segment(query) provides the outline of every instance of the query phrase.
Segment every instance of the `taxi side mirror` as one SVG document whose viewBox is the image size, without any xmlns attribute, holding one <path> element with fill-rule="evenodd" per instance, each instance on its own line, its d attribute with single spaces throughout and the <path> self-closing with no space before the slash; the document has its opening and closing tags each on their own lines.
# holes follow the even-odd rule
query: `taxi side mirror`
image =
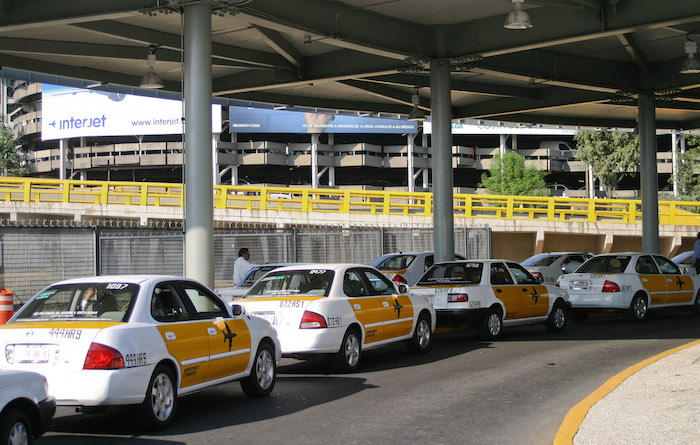
<svg viewBox="0 0 700 445">
<path fill-rule="evenodd" d="M 232 314 L 235 316 L 239 316 L 245 314 L 245 310 L 243 306 L 237 304 L 233 304 L 235 305 L 232 305 Z"/>
<path fill-rule="evenodd" d="M 403 295 L 404 294 L 408 294 L 409 292 L 409 287 L 405 284 L 400 284 L 396 287 L 398 287 L 398 292 Z"/>
<path fill-rule="evenodd" d="M 543 276 L 540 276 L 536 277 L 536 280 L 537 284 L 540 284 L 544 282 L 544 280 Z"/>
</svg>

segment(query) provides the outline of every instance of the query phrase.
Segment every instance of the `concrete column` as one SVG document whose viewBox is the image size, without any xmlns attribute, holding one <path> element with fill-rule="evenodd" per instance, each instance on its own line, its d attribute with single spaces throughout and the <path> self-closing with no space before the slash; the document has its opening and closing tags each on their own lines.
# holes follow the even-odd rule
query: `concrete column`
<svg viewBox="0 0 700 445">
<path fill-rule="evenodd" d="M 454 260 L 454 220 L 453 197 L 452 148 L 451 119 L 450 74 L 450 63 L 445 61 L 432 61 L 430 65 L 431 117 L 433 127 L 432 142 L 433 196 L 434 251 L 435 262 Z"/>
<path fill-rule="evenodd" d="M 58 179 L 64 180 L 67 178 L 68 158 L 68 139 L 61 139 L 59 142 L 59 170 Z"/>
<path fill-rule="evenodd" d="M 207 2 L 197 2 L 184 6 L 184 89 L 185 111 L 185 186 L 186 190 L 185 215 L 185 229 L 184 272 L 187 277 L 196 279 L 213 288 L 214 284 L 213 251 L 213 239 L 212 140 L 211 124 L 212 120 L 211 104 L 212 92 L 211 5 Z"/>
<path fill-rule="evenodd" d="M 319 134 L 315 133 L 311 135 L 311 185 L 314 189 L 318 188 L 318 154 Z"/>
<path fill-rule="evenodd" d="M 595 178 L 594 171 L 592 165 L 588 165 L 586 175 L 587 173 L 587 187 L 588 195 L 589 199 L 593 199 L 596 197 L 595 192 Z"/>
<path fill-rule="evenodd" d="M 642 248 L 644 253 L 660 253 L 659 246 L 658 188 L 657 165 L 656 154 L 657 150 L 656 141 L 656 125 L 655 108 L 653 94 L 645 93 L 639 93 L 640 151 L 640 167 L 642 210 Z"/>
<path fill-rule="evenodd" d="M 407 169 L 408 191 L 409 193 L 415 191 L 415 184 L 413 155 L 414 151 L 416 134 L 407 134 L 407 147 L 408 151 L 407 156 Z"/>
<path fill-rule="evenodd" d="M 674 131 L 671 135 L 672 139 L 672 178 L 673 196 L 678 198 L 679 194 L 678 166 L 678 133 Z"/>
<path fill-rule="evenodd" d="M 680 150 L 681 154 L 684 154 L 686 150 L 686 143 L 685 138 L 683 135 L 679 135 L 680 137 Z"/>
</svg>

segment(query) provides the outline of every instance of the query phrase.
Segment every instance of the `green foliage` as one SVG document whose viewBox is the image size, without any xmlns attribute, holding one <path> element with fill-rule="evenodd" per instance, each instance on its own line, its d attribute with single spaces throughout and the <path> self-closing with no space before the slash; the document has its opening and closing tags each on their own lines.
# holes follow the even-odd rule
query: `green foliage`
<svg viewBox="0 0 700 445">
<path fill-rule="evenodd" d="M 24 173 L 24 169 L 20 165 L 20 161 L 19 156 L 16 150 L 16 143 L 14 139 L 12 129 L 4 125 L 0 124 L 0 174 L 4 176 L 20 176 Z"/>
<path fill-rule="evenodd" d="M 679 200 L 696 201 L 700 200 L 700 177 L 694 173 L 700 169 L 700 142 L 700 138 L 691 136 L 687 140 L 689 146 L 694 146 L 694 147 L 679 155 L 678 170 L 678 182 L 680 195 Z M 670 177 L 669 183 L 673 184 L 673 177 Z"/>
<path fill-rule="evenodd" d="M 490 172 L 482 174 L 480 186 L 486 188 L 491 194 L 504 195 L 521 195 L 543 196 L 547 194 L 546 186 L 544 178 L 547 172 L 542 172 L 533 167 L 525 167 L 525 158 L 513 151 L 507 151 L 503 158 L 503 162 L 501 162 L 501 156 L 497 155 L 493 157 L 489 171 Z"/>
<path fill-rule="evenodd" d="M 619 183 L 624 176 L 631 173 L 639 163 L 639 138 L 631 133 L 612 131 L 579 131 L 574 138 L 578 147 L 575 153 L 576 158 L 591 165 L 595 173 L 601 181 L 608 197 L 612 198 Z"/>
</svg>

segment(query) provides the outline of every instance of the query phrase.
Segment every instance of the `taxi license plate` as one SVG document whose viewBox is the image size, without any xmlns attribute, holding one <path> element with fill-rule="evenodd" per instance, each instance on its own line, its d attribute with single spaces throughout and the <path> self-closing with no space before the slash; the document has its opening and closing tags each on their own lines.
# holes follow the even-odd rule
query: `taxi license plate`
<svg viewBox="0 0 700 445">
<path fill-rule="evenodd" d="M 50 351 L 49 345 L 25 345 L 22 347 L 18 347 L 16 350 L 17 362 L 22 363 L 48 363 Z"/>
<path fill-rule="evenodd" d="M 589 286 L 589 282 L 587 281 L 575 281 L 573 282 L 572 283 L 572 290 L 587 290 Z"/>
<path fill-rule="evenodd" d="M 252 312 L 251 315 L 256 316 L 263 319 L 267 321 L 272 325 L 276 325 L 277 318 L 275 312 Z"/>
</svg>

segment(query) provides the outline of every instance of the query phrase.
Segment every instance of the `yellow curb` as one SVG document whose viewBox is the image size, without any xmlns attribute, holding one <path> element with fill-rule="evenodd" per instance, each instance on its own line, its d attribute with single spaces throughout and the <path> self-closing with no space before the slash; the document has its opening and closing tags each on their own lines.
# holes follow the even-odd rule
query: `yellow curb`
<svg viewBox="0 0 700 445">
<path fill-rule="evenodd" d="M 700 339 L 669 350 L 652 357 L 630 367 L 611 378 L 604 384 L 575 406 L 568 412 L 557 433 L 554 440 L 554 445 L 569 445 L 573 444 L 573 440 L 588 412 L 593 405 L 602 399 L 630 376 L 647 366 L 659 360 L 672 354 L 696 345 L 700 344 Z"/>
</svg>

